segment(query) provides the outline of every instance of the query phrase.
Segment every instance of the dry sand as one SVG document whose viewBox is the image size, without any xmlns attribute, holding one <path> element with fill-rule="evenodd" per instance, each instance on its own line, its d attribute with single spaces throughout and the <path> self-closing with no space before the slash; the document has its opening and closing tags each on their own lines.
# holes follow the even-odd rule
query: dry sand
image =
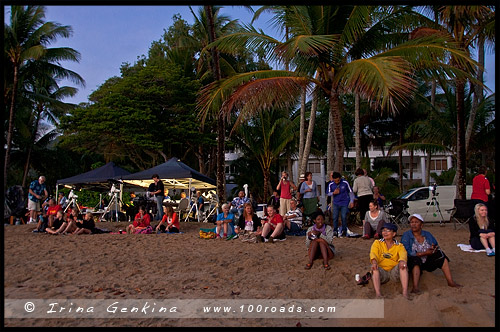
<svg viewBox="0 0 500 332">
<path fill-rule="evenodd" d="M 181 223 L 182 234 L 123 235 L 115 234 L 56 236 L 32 233 L 33 225 L 5 225 L 4 230 L 4 293 L 5 299 L 272 299 L 373 299 L 375 295 L 372 284 L 365 286 L 357 286 L 354 279 L 356 273 L 363 275 L 369 268 L 369 250 L 373 240 L 347 238 L 333 239 L 338 253 L 331 262 L 332 270 L 325 271 L 317 260 L 311 270 L 303 270 L 308 256 L 303 237 L 288 237 L 286 241 L 277 243 L 244 243 L 237 239 L 229 241 L 199 239 L 197 230 L 213 226 L 202 223 Z M 385 319 L 352 318 L 318 319 L 283 318 L 233 319 L 170 319 L 156 318 L 134 319 L 5 319 L 5 326 L 251 326 L 300 326 L 368 327 L 406 327 L 410 326 L 431 327 L 495 327 L 495 258 L 487 257 L 485 253 L 462 252 L 457 243 L 468 243 L 468 230 L 454 230 L 451 224 L 441 227 L 427 223 L 424 228 L 432 233 L 450 259 L 451 270 L 455 281 L 464 286 L 461 290 L 448 287 L 441 270 L 423 273 L 420 287 L 422 294 L 414 295 L 408 300 L 402 297 L 400 283 L 390 282 L 383 286 Z M 103 222 L 96 225 L 114 231 L 125 228 L 128 223 Z M 362 229 L 350 228 L 359 234 Z"/>
</svg>

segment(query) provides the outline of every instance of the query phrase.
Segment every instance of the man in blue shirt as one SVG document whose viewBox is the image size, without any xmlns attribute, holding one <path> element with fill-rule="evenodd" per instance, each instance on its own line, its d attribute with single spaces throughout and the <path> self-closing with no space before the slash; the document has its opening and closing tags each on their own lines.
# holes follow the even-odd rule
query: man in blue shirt
<svg viewBox="0 0 500 332">
<path fill-rule="evenodd" d="M 38 210 L 40 212 L 40 202 L 44 197 L 48 197 L 48 193 L 44 184 L 46 180 L 44 176 L 40 176 L 38 180 L 35 180 L 30 183 L 28 197 L 28 208 L 30 215 L 30 219 L 29 223 L 36 223 Z M 41 196 L 43 192 L 44 196 Z"/>
<path fill-rule="evenodd" d="M 243 212 L 244 208 L 244 204 L 249 202 L 249 200 L 245 195 L 244 191 L 239 191 L 238 196 L 234 198 L 230 205 L 234 207 L 230 210 L 230 213 L 234 214 L 238 213 L 239 216 L 241 216 Z"/>
<path fill-rule="evenodd" d="M 354 200 L 354 194 L 349 184 L 346 180 L 341 178 L 341 174 L 337 172 L 332 172 L 331 175 L 332 181 L 329 183 L 327 196 L 333 196 L 332 203 L 332 211 L 334 231 L 334 236 L 340 235 L 339 237 L 347 235 L 347 217 L 348 209 L 352 208 Z M 339 211 L 342 221 L 342 225 L 341 232 L 338 231 L 338 223 Z"/>
</svg>

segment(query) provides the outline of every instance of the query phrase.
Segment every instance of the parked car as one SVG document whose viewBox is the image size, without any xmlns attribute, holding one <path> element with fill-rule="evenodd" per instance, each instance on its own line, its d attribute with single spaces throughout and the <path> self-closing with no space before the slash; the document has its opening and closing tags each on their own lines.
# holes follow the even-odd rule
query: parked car
<svg viewBox="0 0 500 332">
<path fill-rule="evenodd" d="M 442 186 L 434 186 L 413 188 L 398 196 L 398 199 L 406 199 L 408 206 L 408 212 L 410 215 L 416 213 L 420 214 L 426 222 L 437 222 L 441 221 L 440 211 L 445 222 L 450 220 L 450 213 L 445 211 L 454 208 L 454 200 L 456 196 L 456 185 L 444 185 Z M 470 199 L 472 191 L 472 185 L 466 185 L 466 199 Z"/>
</svg>

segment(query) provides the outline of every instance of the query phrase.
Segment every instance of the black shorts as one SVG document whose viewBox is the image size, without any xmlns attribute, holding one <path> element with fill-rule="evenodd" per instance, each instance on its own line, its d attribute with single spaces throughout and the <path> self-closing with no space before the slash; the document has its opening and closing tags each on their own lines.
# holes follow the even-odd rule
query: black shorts
<svg viewBox="0 0 500 332">
<path fill-rule="evenodd" d="M 431 272 L 439 268 L 441 269 L 444 263 L 445 259 L 449 261 L 449 258 L 441 250 L 437 250 L 434 254 L 427 256 L 425 263 L 423 263 L 421 257 L 413 256 L 408 256 L 408 265 L 409 271 L 412 271 L 414 266 L 420 266 L 420 272 L 422 275 L 423 270 Z"/>
</svg>

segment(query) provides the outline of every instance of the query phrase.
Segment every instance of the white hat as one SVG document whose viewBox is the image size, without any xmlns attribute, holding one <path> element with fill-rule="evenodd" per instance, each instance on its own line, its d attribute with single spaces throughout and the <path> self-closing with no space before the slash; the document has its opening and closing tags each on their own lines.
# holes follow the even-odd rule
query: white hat
<svg viewBox="0 0 500 332">
<path fill-rule="evenodd" d="M 409 219 L 411 222 L 412 217 L 414 217 L 418 219 L 422 222 L 424 222 L 424 220 L 420 214 L 413 214 L 409 217 L 408 221 Z"/>
<path fill-rule="evenodd" d="M 300 179 L 305 179 L 305 174 L 300 174 L 299 180 Z"/>
</svg>

